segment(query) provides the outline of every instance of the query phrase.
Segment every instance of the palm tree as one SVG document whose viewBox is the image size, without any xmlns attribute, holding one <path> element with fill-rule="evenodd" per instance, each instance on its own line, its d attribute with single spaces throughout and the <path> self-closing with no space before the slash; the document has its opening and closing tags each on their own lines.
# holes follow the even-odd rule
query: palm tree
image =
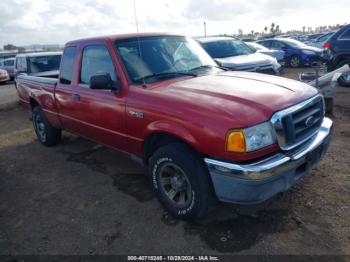
<svg viewBox="0 0 350 262">
<path fill-rule="evenodd" d="M 279 30 L 279 25 L 277 25 L 275 31 L 277 33 L 279 33 L 280 29 Z"/>
<path fill-rule="evenodd" d="M 270 32 L 273 33 L 274 31 L 274 29 L 275 23 L 272 23 L 271 25 Z"/>
<path fill-rule="evenodd" d="M 268 29 L 268 27 L 266 25 L 264 29 L 265 33 L 267 33 Z"/>
</svg>

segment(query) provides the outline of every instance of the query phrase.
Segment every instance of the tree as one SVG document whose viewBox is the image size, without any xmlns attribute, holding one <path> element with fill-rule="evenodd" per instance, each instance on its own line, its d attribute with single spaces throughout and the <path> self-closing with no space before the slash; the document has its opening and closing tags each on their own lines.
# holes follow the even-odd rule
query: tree
<svg viewBox="0 0 350 262">
<path fill-rule="evenodd" d="M 16 50 L 19 48 L 12 44 L 6 44 L 8 45 L 4 45 L 3 48 L 5 50 Z"/>
<path fill-rule="evenodd" d="M 275 33 L 279 33 L 280 30 L 279 25 L 277 25 L 275 31 Z"/>
<path fill-rule="evenodd" d="M 275 24 L 274 21 L 271 25 L 270 32 L 273 33 L 274 31 Z"/>
<path fill-rule="evenodd" d="M 254 35 L 254 30 L 251 30 L 251 35 Z"/>
<path fill-rule="evenodd" d="M 306 27 L 304 26 L 301 28 L 303 29 L 303 33 L 305 33 L 305 31 Z"/>
<path fill-rule="evenodd" d="M 265 33 L 267 33 L 268 29 L 268 27 L 266 25 L 264 29 Z"/>
</svg>

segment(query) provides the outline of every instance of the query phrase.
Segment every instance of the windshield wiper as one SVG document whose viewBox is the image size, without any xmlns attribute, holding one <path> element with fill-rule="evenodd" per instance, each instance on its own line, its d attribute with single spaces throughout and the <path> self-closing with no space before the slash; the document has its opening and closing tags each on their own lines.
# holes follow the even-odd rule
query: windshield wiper
<svg viewBox="0 0 350 262">
<path fill-rule="evenodd" d="M 152 74 L 137 78 L 136 81 L 145 80 L 151 78 L 160 78 L 164 77 L 179 76 L 191 76 L 196 77 L 197 75 L 198 74 L 183 72 L 163 72 L 161 73 L 156 73 Z"/>
<path fill-rule="evenodd" d="M 213 65 L 203 65 L 196 67 L 189 70 L 190 71 L 194 71 L 207 68 L 213 68 L 211 67 L 222 69 L 220 70 L 228 71 L 229 69 L 225 67 Z"/>
</svg>

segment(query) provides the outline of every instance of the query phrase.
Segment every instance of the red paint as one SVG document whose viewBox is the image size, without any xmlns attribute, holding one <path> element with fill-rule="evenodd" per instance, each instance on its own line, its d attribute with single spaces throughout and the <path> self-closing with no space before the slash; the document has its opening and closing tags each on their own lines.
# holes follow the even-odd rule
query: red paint
<svg viewBox="0 0 350 262">
<path fill-rule="evenodd" d="M 317 91 L 306 84 L 288 79 L 258 74 L 239 72 L 223 72 L 216 74 L 201 75 L 197 77 L 185 77 L 148 84 L 147 88 L 129 83 L 119 57 L 112 45 L 116 40 L 136 35 L 119 35 L 121 36 L 104 37 L 70 42 L 66 46 L 77 46 L 78 53 L 75 59 L 72 85 L 66 85 L 58 84 L 56 88 L 38 85 L 33 81 L 27 81 L 20 79 L 17 84 L 18 88 L 18 93 L 22 102 L 28 105 L 31 98 L 41 105 L 51 123 L 56 127 L 60 127 L 121 151 L 141 157 L 143 143 L 151 135 L 155 133 L 164 133 L 172 135 L 190 145 L 200 153 L 208 156 L 235 161 L 243 161 L 259 157 L 278 150 L 278 144 L 250 153 L 233 153 L 225 151 L 225 141 L 227 132 L 231 129 L 248 127 L 268 120 L 274 112 L 290 106 L 315 95 Z M 121 90 L 118 94 L 105 90 L 94 90 L 78 85 L 82 50 L 85 45 L 101 43 L 107 47 L 111 55 L 121 83 Z M 135 111 L 144 113 L 143 119 L 130 115 L 129 111 Z M 74 101 L 73 94 L 80 94 L 81 101 Z"/>
</svg>

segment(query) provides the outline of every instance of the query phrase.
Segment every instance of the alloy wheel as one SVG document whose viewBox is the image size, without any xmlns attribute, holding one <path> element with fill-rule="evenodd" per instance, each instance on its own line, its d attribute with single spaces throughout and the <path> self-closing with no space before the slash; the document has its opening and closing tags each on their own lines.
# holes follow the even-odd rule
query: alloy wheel
<svg viewBox="0 0 350 262">
<path fill-rule="evenodd" d="M 163 193 L 174 206 L 179 207 L 183 207 L 188 205 L 192 200 L 192 192 L 191 185 L 185 173 L 180 167 L 173 163 L 168 163 L 161 167 L 159 174 L 159 182 L 161 190 Z"/>
</svg>

